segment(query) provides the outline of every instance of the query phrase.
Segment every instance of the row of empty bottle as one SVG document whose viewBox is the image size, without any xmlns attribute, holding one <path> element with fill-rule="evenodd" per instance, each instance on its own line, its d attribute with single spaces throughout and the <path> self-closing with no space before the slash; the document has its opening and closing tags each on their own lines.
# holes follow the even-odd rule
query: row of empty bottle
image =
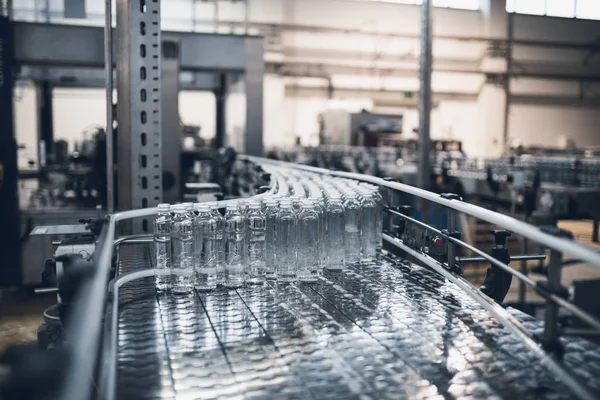
<svg viewBox="0 0 600 400">
<path fill-rule="evenodd" d="M 199 290 L 211 290 L 221 286 L 233 288 L 247 284 L 261 284 L 267 280 L 315 282 L 324 268 L 335 270 L 343 269 L 347 264 L 372 262 L 381 244 L 381 199 L 377 187 L 339 178 L 333 178 L 291 170 L 271 171 L 276 178 L 271 183 L 277 186 L 276 194 L 270 194 L 259 200 L 252 199 L 228 202 L 225 215 L 221 215 L 216 204 L 196 204 L 186 203 L 172 206 L 168 204 L 159 204 L 155 227 L 156 269 L 170 269 L 170 275 L 156 275 L 157 288 L 163 291 L 170 290 L 175 293 L 186 293 L 195 288 Z"/>
</svg>

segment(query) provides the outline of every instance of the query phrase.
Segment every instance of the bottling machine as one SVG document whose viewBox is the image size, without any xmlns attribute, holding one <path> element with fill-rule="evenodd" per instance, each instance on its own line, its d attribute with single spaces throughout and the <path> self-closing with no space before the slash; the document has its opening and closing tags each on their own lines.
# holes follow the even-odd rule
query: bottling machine
<svg viewBox="0 0 600 400">
<path fill-rule="evenodd" d="M 286 283 L 270 280 L 263 285 L 177 295 L 156 292 L 153 276 L 170 272 L 155 269 L 151 234 L 122 235 L 122 227 L 132 221 L 153 220 L 156 207 L 116 213 L 103 220 L 94 255 L 67 275 L 77 294 L 65 309 L 64 336 L 68 340 L 55 351 L 12 358 L 13 381 L 5 384 L 3 394 L 33 397 L 40 386 L 31 383 L 32 373 L 25 374 L 25 364 L 34 361 L 52 368 L 54 380 L 40 368 L 35 378 L 44 382 L 43 389 L 59 398 L 80 399 L 92 397 L 104 399 L 241 397 L 250 398 L 429 398 L 465 396 L 511 398 L 596 398 L 600 393 L 599 375 L 596 371 L 600 349 L 591 338 L 597 337 L 600 327 L 598 318 L 576 303 L 574 289 L 562 287 L 560 277 L 567 253 L 600 269 L 600 254 L 555 229 L 541 229 L 465 202 L 454 194 L 436 194 L 390 180 L 240 155 L 235 168 L 236 175 L 245 179 L 249 197 L 265 200 L 289 190 L 283 173 L 290 168 L 297 172 L 350 179 L 377 185 L 383 198 L 382 233 L 384 247 L 373 262 L 347 265 L 342 271 L 323 271 L 316 283 Z M 544 321 L 501 305 L 512 278 L 531 286 L 547 301 Z M 491 253 L 463 242 L 454 220 L 460 212 L 496 225 Z M 484 285 L 478 289 L 460 276 L 467 249 L 473 255 L 491 264 Z M 448 212 L 447 229 L 443 230 L 412 217 L 411 208 L 403 206 L 414 196 L 416 207 L 444 207 Z M 511 260 L 547 258 L 547 280 L 535 282 L 510 266 Z M 510 255 L 504 245 L 509 234 L 525 236 L 548 250 L 542 255 Z M 231 200 L 218 202 L 224 208 Z"/>
</svg>

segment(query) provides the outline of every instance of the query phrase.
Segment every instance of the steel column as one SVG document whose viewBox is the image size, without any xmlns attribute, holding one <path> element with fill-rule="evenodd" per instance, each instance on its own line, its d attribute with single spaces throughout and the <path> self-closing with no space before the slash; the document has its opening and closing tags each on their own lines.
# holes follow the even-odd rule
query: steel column
<svg viewBox="0 0 600 400">
<path fill-rule="evenodd" d="M 181 178 L 182 133 L 179 122 L 179 109 L 178 96 L 179 92 L 180 50 L 180 42 L 175 39 L 169 38 L 162 41 L 161 78 L 161 94 L 162 102 L 161 106 L 162 112 L 161 117 L 162 133 L 162 156 L 163 200 L 170 203 L 182 202 L 183 185 Z"/>
<path fill-rule="evenodd" d="M 118 134 L 118 207 L 122 210 L 151 207 L 160 203 L 162 195 L 161 118 L 161 91 L 160 78 L 161 54 L 160 5 L 159 0 L 141 0 L 135 1 L 117 0 L 117 44 Z M 141 229 L 145 232 L 152 228 L 148 220 L 142 220 Z"/>
<path fill-rule="evenodd" d="M 249 155 L 258 156 L 262 156 L 263 152 L 263 80 L 265 71 L 264 56 L 264 44 L 262 40 L 247 40 L 245 48 L 245 62 L 246 110 L 245 152 Z"/>
<path fill-rule="evenodd" d="M 504 115 L 503 151 L 505 153 L 507 153 L 509 149 L 509 125 L 509 115 L 511 98 L 510 83 L 512 68 L 512 44 L 514 33 L 514 13 L 507 13 L 507 32 L 508 38 L 506 44 L 506 64 L 507 72 L 504 78 L 505 104 Z"/>
<path fill-rule="evenodd" d="M 216 84 L 217 88 L 214 92 L 216 105 L 216 117 L 215 142 L 215 148 L 218 149 L 224 146 L 226 134 L 226 102 L 228 90 L 227 79 L 227 75 L 221 72 L 216 79 L 217 83 Z"/>
<path fill-rule="evenodd" d="M 8 18 L 0 16 L 0 219 L 1 223 L 0 234 L 0 286 L 7 285 L 17 285 L 21 284 L 20 267 L 21 262 L 20 241 L 19 206 L 17 184 L 17 146 L 14 129 L 13 112 L 13 88 L 14 46 L 12 24 Z"/>
<path fill-rule="evenodd" d="M 113 128 L 113 114 L 112 110 L 113 106 L 112 98 L 113 92 L 113 57 L 112 50 L 113 46 L 112 33 L 112 0 L 105 0 L 105 15 L 104 38 L 104 50 L 105 64 L 104 68 L 105 74 L 106 102 L 106 163 L 107 185 L 106 191 L 107 195 L 106 201 L 108 213 L 114 213 L 114 179 Z"/>
<path fill-rule="evenodd" d="M 39 157 L 39 165 L 41 166 L 53 163 L 54 138 L 53 135 L 53 108 L 52 87 L 51 83 L 46 80 L 37 83 L 37 109 L 38 131 L 38 142 L 40 146 L 43 146 L 44 151 L 40 151 Z"/>
<path fill-rule="evenodd" d="M 421 7 L 421 40 L 420 71 L 419 76 L 420 82 L 419 105 L 419 121 L 418 162 L 418 186 L 423 189 L 427 190 L 429 186 L 429 182 L 431 178 L 430 151 L 430 119 L 432 95 L 431 90 L 432 56 L 431 27 L 431 0 L 423 0 Z"/>
</svg>

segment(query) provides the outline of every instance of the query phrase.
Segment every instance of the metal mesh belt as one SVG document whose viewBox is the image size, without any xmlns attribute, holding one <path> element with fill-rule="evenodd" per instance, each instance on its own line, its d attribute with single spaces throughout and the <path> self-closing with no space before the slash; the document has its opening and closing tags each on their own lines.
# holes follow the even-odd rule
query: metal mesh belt
<svg viewBox="0 0 600 400">
<path fill-rule="evenodd" d="M 120 299 L 117 392 L 120 399 L 149 398 L 315 398 L 374 398 L 378 399 L 475 397 L 480 398 L 535 399 L 573 398 L 572 393 L 549 373 L 532 352 L 457 287 L 430 271 L 411 264 L 393 264 L 380 260 L 375 266 L 351 268 L 340 273 L 327 272 L 317 284 L 276 284 L 210 293 L 194 293 L 188 296 L 157 296 L 151 278 L 130 283 L 123 288 Z M 596 345 L 581 339 L 566 341 L 566 365 L 600 395 L 600 351 Z M 130 245 L 120 248 L 119 273 L 151 267 L 150 245 Z M 539 322 L 517 311 L 510 311 L 533 330 L 541 328 Z"/>
</svg>

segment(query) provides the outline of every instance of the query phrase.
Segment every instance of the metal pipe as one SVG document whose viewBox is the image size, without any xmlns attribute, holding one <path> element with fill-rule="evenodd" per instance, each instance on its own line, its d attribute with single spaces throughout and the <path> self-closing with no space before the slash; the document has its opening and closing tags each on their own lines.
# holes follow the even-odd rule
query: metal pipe
<svg viewBox="0 0 600 400">
<path fill-rule="evenodd" d="M 419 78 L 420 82 L 419 101 L 419 121 L 418 154 L 418 187 L 425 190 L 429 189 L 429 183 L 431 178 L 430 147 L 430 125 L 431 103 L 432 44 L 431 43 L 431 0 L 423 0 L 421 7 L 421 44 L 420 65 Z"/>
<path fill-rule="evenodd" d="M 322 26 L 284 23 L 275 25 L 276 28 L 289 31 L 317 33 L 341 33 L 347 35 L 351 34 L 372 36 L 376 37 L 399 38 L 419 40 L 421 35 L 417 34 L 392 32 L 391 31 L 385 32 L 358 28 L 350 29 Z M 513 39 L 513 45 L 532 47 L 561 48 L 573 49 L 583 51 L 600 52 L 600 45 L 595 42 L 580 42 L 552 41 L 529 39 Z M 466 36 L 458 35 L 451 35 L 437 34 L 432 36 L 433 39 L 448 41 L 471 42 L 484 42 L 493 43 L 499 45 L 505 45 L 508 40 L 504 37 Z M 272 30 L 274 26 L 273 23 L 249 22 L 249 27 L 261 30 Z M 219 24 L 231 27 L 241 26 L 244 22 L 231 20 L 220 20 Z M 210 24 L 215 20 L 207 19 L 198 20 L 199 23 Z"/>
<path fill-rule="evenodd" d="M 554 347 L 557 343 L 559 334 L 558 317 L 559 306 L 549 298 L 546 303 L 543 342 L 547 349 L 555 348 Z M 548 271 L 548 285 L 549 289 L 555 292 L 561 289 L 561 275 L 562 253 L 553 250 L 551 253 Z"/>
<path fill-rule="evenodd" d="M 546 254 L 540 254 L 538 255 L 520 255 L 510 256 L 510 261 L 519 261 L 540 260 L 546 260 Z M 457 257 L 457 262 L 462 264 L 466 263 L 470 263 L 483 262 L 487 260 L 482 257 Z"/>
<path fill-rule="evenodd" d="M 58 288 L 37 288 L 33 290 L 35 294 L 46 294 L 50 293 L 51 294 L 58 293 Z"/>
<path fill-rule="evenodd" d="M 600 336 L 600 332 L 596 331 L 598 330 L 582 329 L 569 328 L 563 330 L 563 335 L 584 336 L 596 337 Z"/>
<path fill-rule="evenodd" d="M 572 390 L 581 399 L 593 399 L 596 397 L 591 393 L 561 365 L 552 357 L 545 352 L 533 339 L 532 335 L 525 329 L 523 325 L 512 316 L 506 312 L 506 310 L 483 294 L 482 292 L 464 279 L 449 272 L 437 261 L 408 247 L 399 240 L 388 235 L 384 234 L 383 239 L 414 257 L 419 259 L 428 266 L 440 274 L 449 281 L 465 291 L 467 295 L 477 302 L 506 328 L 518 338 L 532 351 L 536 354 L 544 365 L 560 380 Z"/>
<path fill-rule="evenodd" d="M 114 187 L 113 126 L 112 99 L 113 91 L 113 78 L 112 69 L 113 65 L 112 48 L 112 0 L 105 0 L 105 15 L 104 38 L 105 73 L 106 95 L 106 163 L 107 185 L 106 192 L 107 212 L 112 214 L 114 211 L 114 195 L 113 191 Z"/>
<path fill-rule="evenodd" d="M 84 281 L 78 291 L 78 295 L 70 319 L 71 323 L 66 329 L 66 336 L 77 339 L 65 343 L 72 357 L 68 374 L 69 378 L 64 382 L 60 398 L 67 400 L 78 400 L 91 398 L 91 390 L 94 379 L 94 371 L 95 363 L 94 358 L 90 356 L 90 352 L 96 352 L 99 347 L 103 313 L 106 296 L 106 288 L 110 271 L 112 252 L 112 243 L 115 233 L 115 222 L 112 217 L 108 223 L 103 227 L 98 244 L 97 250 L 94 254 L 95 269 L 91 278 Z"/>
</svg>

